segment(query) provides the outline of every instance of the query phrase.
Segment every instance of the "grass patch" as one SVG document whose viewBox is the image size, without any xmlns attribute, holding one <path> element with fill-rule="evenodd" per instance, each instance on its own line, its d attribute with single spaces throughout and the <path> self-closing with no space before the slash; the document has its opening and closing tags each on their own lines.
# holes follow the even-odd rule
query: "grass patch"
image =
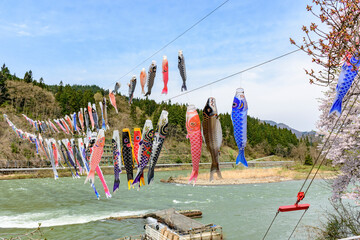
<svg viewBox="0 0 360 240">
<path fill-rule="evenodd" d="M 242 179 L 257 182 L 255 181 L 263 179 L 265 183 L 267 179 L 271 181 L 298 180 L 305 179 L 307 175 L 311 168 L 311 166 L 298 165 L 289 167 L 260 168 L 252 168 L 236 167 L 238 168 L 224 170 L 221 172 L 223 179 L 219 180 L 218 184 L 228 183 L 232 181 L 235 183 Z M 321 168 L 317 177 L 334 177 L 337 172 L 331 169 L 333 171 L 328 171 L 329 167 L 322 169 Z M 198 178 L 199 180 L 208 181 L 210 177 L 210 172 L 204 172 L 199 174 Z M 184 177 L 179 177 L 180 180 L 185 180 L 189 178 L 190 174 Z M 314 169 L 311 176 L 315 173 L 316 169 Z"/>
<path fill-rule="evenodd" d="M 302 173 L 308 173 L 312 167 L 312 166 L 300 164 L 299 163 L 294 165 L 285 167 L 290 170 L 296 171 Z M 338 172 L 340 169 L 340 167 L 336 166 L 337 167 L 329 166 L 322 165 L 320 168 L 320 171 L 325 171 Z M 315 166 L 312 172 L 314 173 L 317 170 L 318 166 Z"/>
</svg>

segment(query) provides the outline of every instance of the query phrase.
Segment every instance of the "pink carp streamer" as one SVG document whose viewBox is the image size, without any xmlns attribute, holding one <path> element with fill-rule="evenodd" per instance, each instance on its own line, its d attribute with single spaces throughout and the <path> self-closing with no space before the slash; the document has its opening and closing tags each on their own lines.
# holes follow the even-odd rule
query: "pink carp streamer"
<svg viewBox="0 0 360 240">
<path fill-rule="evenodd" d="M 145 90 L 144 89 L 146 81 L 147 76 L 145 68 L 144 68 L 141 70 L 140 77 L 141 93 L 144 94 L 145 94 Z"/>
<path fill-rule="evenodd" d="M 139 160 L 138 158 L 139 153 L 139 149 L 140 145 L 139 145 L 142 138 L 141 133 L 141 129 L 139 128 L 134 128 L 134 140 L 133 138 L 134 144 L 134 155 L 137 165 L 139 165 L 140 158 Z"/>
<path fill-rule="evenodd" d="M 189 105 L 187 109 L 186 118 L 187 137 L 190 141 L 191 146 L 191 150 L 193 169 L 189 179 L 189 184 L 193 181 L 195 186 L 195 184 L 197 179 L 199 169 L 199 165 L 201 156 L 202 140 L 201 128 L 201 124 L 199 116 L 194 105 Z"/>
<path fill-rule="evenodd" d="M 94 130 L 94 127 L 95 125 L 92 113 L 92 107 L 90 101 L 88 104 L 88 114 L 90 119 L 91 125 L 91 129 Z"/>
<path fill-rule="evenodd" d="M 95 170 L 98 175 L 100 180 L 101 181 L 107 198 L 111 197 L 111 195 L 108 188 L 104 177 L 99 165 L 104 150 L 105 140 L 104 130 L 100 129 L 96 139 L 95 144 L 90 151 L 91 151 L 90 164 L 90 170 L 85 182 L 89 181 L 94 184 L 95 174 Z"/>
<path fill-rule="evenodd" d="M 102 172 L 99 166 L 97 166 L 96 169 L 96 173 L 97 173 L 100 180 L 102 184 L 107 198 L 111 198 L 112 196 L 109 190 L 104 177 Z"/>
<path fill-rule="evenodd" d="M 163 76 L 164 87 L 162 91 L 162 94 L 167 94 L 168 92 L 167 83 L 168 85 L 168 63 L 167 56 L 163 56 L 162 68 L 162 72 Z"/>
<path fill-rule="evenodd" d="M 88 175 L 85 181 L 85 183 L 90 180 L 93 182 L 94 182 L 95 171 L 101 160 L 101 159 L 103 152 L 105 143 L 105 139 L 104 130 L 100 129 L 98 134 L 96 140 L 95 144 L 92 149 L 90 160 L 90 170 Z"/>
<path fill-rule="evenodd" d="M 109 92 L 109 97 L 111 105 L 115 108 L 116 112 L 117 114 L 118 112 L 117 106 L 116 104 L 116 100 L 114 92 L 113 93 L 110 89 Z"/>
</svg>

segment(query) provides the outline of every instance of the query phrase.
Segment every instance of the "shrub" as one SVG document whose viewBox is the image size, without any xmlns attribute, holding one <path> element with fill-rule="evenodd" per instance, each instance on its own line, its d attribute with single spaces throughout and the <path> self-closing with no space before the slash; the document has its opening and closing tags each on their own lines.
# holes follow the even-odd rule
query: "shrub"
<svg viewBox="0 0 360 240">
<path fill-rule="evenodd" d="M 14 153 L 19 153 L 19 149 L 17 145 L 15 143 L 11 143 L 11 152 Z"/>
<path fill-rule="evenodd" d="M 352 206 L 349 204 L 345 205 L 340 201 L 335 202 L 331 202 L 333 207 L 333 211 L 327 213 L 327 222 L 322 224 L 322 228 L 316 228 L 312 229 L 316 232 L 316 239 L 321 240 L 332 240 L 356 236 L 360 235 L 360 217 L 359 206 Z"/>
<path fill-rule="evenodd" d="M 304 166 L 305 165 L 313 165 L 312 156 L 311 158 L 310 154 L 307 154 L 305 158 Z"/>
<path fill-rule="evenodd" d="M 23 154 L 26 158 L 27 159 L 29 160 L 31 157 L 34 157 L 34 153 L 30 150 L 26 148 L 23 150 Z"/>
</svg>

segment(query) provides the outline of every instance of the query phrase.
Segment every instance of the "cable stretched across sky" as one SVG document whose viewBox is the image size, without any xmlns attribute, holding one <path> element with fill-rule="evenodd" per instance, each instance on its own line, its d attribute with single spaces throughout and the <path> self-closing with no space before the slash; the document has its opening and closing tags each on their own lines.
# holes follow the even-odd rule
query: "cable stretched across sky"
<svg viewBox="0 0 360 240">
<path fill-rule="evenodd" d="M 150 56 L 141 62 L 126 73 L 119 78 L 118 81 L 125 77 L 126 76 L 130 73 L 134 71 L 135 69 L 143 64 L 157 54 L 163 50 L 167 47 L 185 34 L 196 26 L 212 14 L 228 2 L 230 1 L 228 0 L 225 1 L 210 12 L 192 25 L 179 35 L 155 52 Z"/>
<path fill-rule="evenodd" d="M 284 54 L 271 59 L 252 66 L 240 71 L 227 76 L 211 82 L 203 85 L 199 87 L 193 89 L 182 93 L 169 98 L 166 100 L 168 101 L 173 99 L 190 93 L 206 87 L 222 81 L 248 71 L 266 64 L 274 61 L 292 54 L 301 50 L 302 49 L 297 49 L 295 50 L 294 50 Z"/>
</svg>

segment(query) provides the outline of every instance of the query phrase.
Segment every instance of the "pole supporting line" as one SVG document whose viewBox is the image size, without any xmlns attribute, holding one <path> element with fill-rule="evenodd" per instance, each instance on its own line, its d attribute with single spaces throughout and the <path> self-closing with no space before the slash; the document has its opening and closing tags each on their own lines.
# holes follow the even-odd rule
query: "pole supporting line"
<svg viewBox="0 0 360 240">
<path fill-rule="evenodd" d="M 128 72 L 120 77 L 119 80 L 120 80 L 126 76 L 138 67 L 147 61 L 154 56 L 167 47 L 185 34 L 208 17 L 228 2 L 230 1 L 228 0 L 225 1 L 210 12 L 192 25 L 187 29 L 175 38 L 169 42 L 165 45 L 150 56 L 141 62 L 133 68 Z"/>
<path fill-rule="evenodd" d="M 214 81 L 196 88 L 185 92 L 178 95 L 172 97 L 166 100 L 167 101 L 187 94 L 198 90 L 211 85 L 222 81 L 237 75 L 253 69 L 261 66 L 266 64 L 284 57 L 292 54 L 301 50 L 302 49 L 299 49 L 292 51 L 279 56 L 266 61 L 250 67 L 240 71 L 227 76 Z"/>
</svg>

